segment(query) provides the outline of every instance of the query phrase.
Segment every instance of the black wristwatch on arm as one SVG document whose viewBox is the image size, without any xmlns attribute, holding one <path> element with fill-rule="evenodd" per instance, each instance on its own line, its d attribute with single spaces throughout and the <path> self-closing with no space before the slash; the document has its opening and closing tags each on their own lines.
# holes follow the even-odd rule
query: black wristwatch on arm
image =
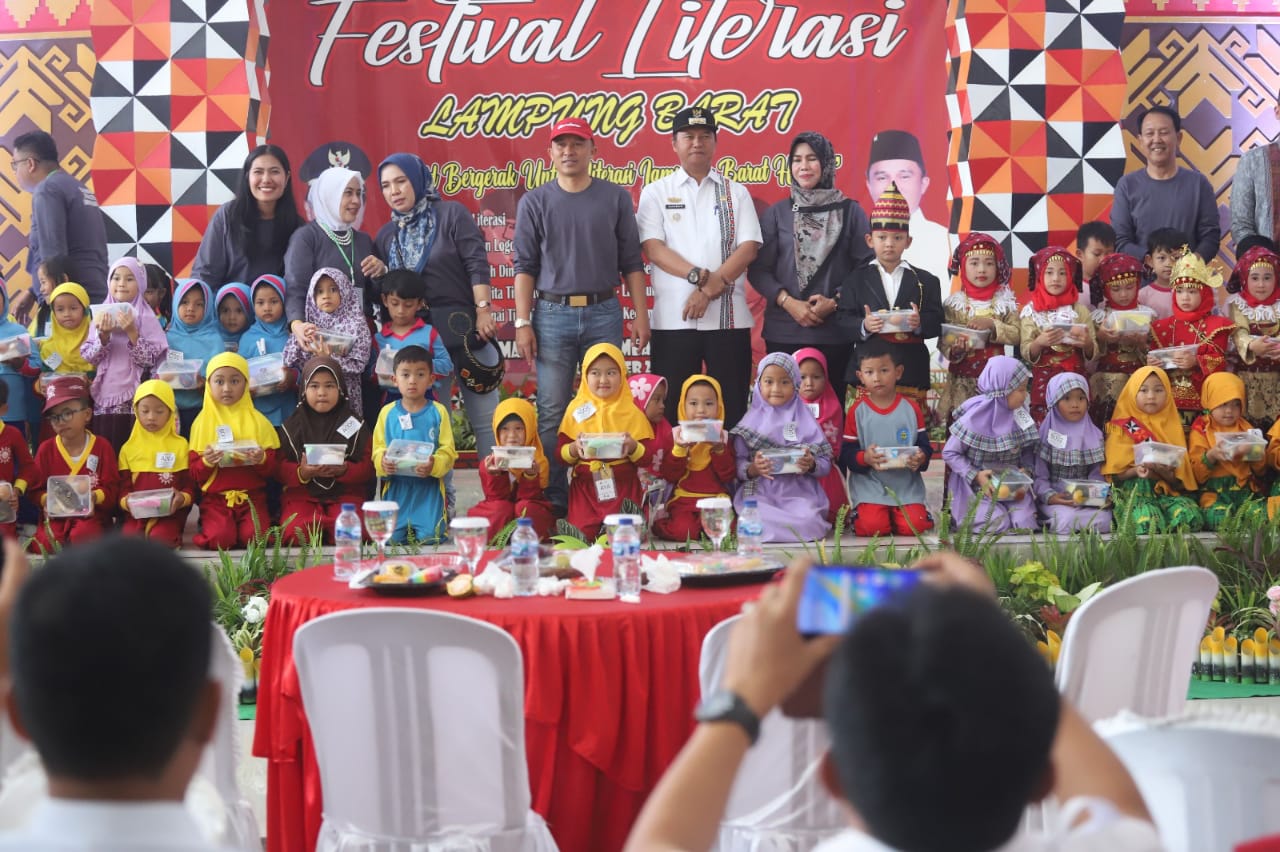
<svg viewBox="0 0 1280 852">
<path fill-rule="evenodd" d="M 695 720 L 701 723 L 709 723 L 726 721 L 738 724 L 745 732 L 751 745 L 754 745 L 758 738 L 760 729 L 760 719 L 737 693 L 722 690 L 708 696 L 700 702 L 695 712 Z"/>
<path fill-rule="evenodd" d="M 688 283 L 696 287 L 700 287 L 704 271 L 702 268 L 695 266 L 690 269 L 686 276 Z"/>
</svg>

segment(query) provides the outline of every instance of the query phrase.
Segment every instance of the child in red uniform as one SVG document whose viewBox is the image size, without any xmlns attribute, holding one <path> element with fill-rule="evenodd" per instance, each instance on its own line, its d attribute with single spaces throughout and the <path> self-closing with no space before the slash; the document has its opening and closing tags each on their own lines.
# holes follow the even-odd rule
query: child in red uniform
<svg viewBox="0 0 1280 852">
<path fill-rule="evenodd" d="M 51 553 L 57 547 L 84 542 L 102 535 L 109 523 L 119 477 L 115 452 L 108 442 L 87 430 L 93 415 L 93 405 L 87 380 L 76 377 L 49 384 L 43 412 L 53 425 L 55 436 L 41 443 L 35 458 L 38 486 L 35 490 L 42 508 L 47 510 L 31 546 L 36 552 Z M 68 475 L 89 476 L 94 510 L 87 518 L 47 517 L 48 478 Z"/>
<path fill-rule="evenodd" d="M 7 424 L 0 423 L 0 503 L 8 503 L 7 513 L 12 517 L 16 517 L 20 497 L 25 494 L 29 486 L 39 477 L 25 438 L 18 429 Z M 7 411 L 8 385 L 0 381 L 0 418 Z M 0 535 L 16 538 L 16 520 L 0 524 Z"/>
<path fill-rule="evenodd" d="M 1228 352 L 1235 324 L 1229 319 L 1211 314 L 1215 304 L 1215 292 L 1222 284 L 1221 274 L 1213 271 L 1193 252 L 1185 252 L 1177 262 L 1172 273 L 1173 317 L 1155 320 L 1151 327 L 1151 350 L 1194 344 L 1197 350 L 1173 355 L 1175 366 L 1166 370 L 1172 387 L 1172 394 L 1186 433 L 1192 422 L 1202 411 L 1202 386 L 1205 376 L 1226 369 Z M 1148 353 L 1148 366 L 1163 367 L 1163 362 L 1158 356 Z"/>
<path fill-rule="evenodd" d="M 203 492 L 200 516 L 200 531 L 192 540 L 201 549 L 230 549 L 247 545 L 258 532 L 271 524 L 267 514 L 265 485 L 275 470 L 278 435 L 266 417 L 256 410 L 247 391 L 249 372 L 246 360 L 238 354 L 227 352 L 214 357 L 207 365 L 203 407 L 192 424 L 190 442 L 189 465 L 192 476 Z M 230 444 L 238 441 L 254 442 L 257 449 L 238 449 L 231 453 Z"/>
<path fill-rule="evenodd" d="M 1054 376 L 1067 372 L 1084 374 L 1086 362 L 1095 356 L 1096 340 L 1092 319 L 1086 306 L 1078 303 L 1081 281 L 1081 262 L 1062 247 L 1051 246 L 1036 252 L 1029 263 L 1031 300 L 1019 313 L 1022 358 L 1031 366 L 1030 411 L 1038 426 L 1047 415 L 1046 390 L 1049 382 Z"/>
<path fill-rule="evenodd" d="M 344 502 L 361 502 L 370 493 L 369 484 L 374 477 L 369 439 L 356 413 L 350 406 L 341 364 L 326 356 L 317 356 L 305 362 L 300 374 L 303 396 L 294 411 L 281 425 L 278 477 L 284 488 L 281 516 L 286 541 L 302 543 L 313 526 L 319 525 L 326 544 L 332 544 L 334 524 Z M 332 444 L 345 446 L 341 458 L 323 459 L 328 464 L 312 465 L 306 461 L 306 447 L 310 444 Z"/>
<path fill-rule="evenodd" d="M 467 516 L 487 518 L 491 537 L 517 518 L 529 517 L 540 538 L 549 537 L 554 527 L 554 516 L 551 504 L 543 494 L 549 478 L 549 464 L 537 433 L 535 408 L 526 400 L 513 397 L 499 403 L 493 417 L 493 429 L 497 445 L 511 447 L 534 447 L 534 465 L 527 469 L 502 469 L 493 454 L 484 459 L 480 472 L 480 479 L 485 499 L 471 508 Z"/>
<path fill-rule="evenodd" d="M 122 447 L 119 460 L 122 484 L 120 506 L 128 515 L 122 530 L 126 534 L 144 536 L 170 547 L 179 549 L 190 508 L 194 501 L 195 487 L 188 468 L 188 442 L 178 433 L 175 394 L 169 385 L 156 379 L 141 384 L 134 395 L 133 405 L 136 418 L 130 437 Z M 167 488 L 175 490 L 175 498 L 169 515 L 157 518 L 134 518 L 131 502 L 135 492 Z"/>
<path fill-rule="evenodd" d="M 729 497 L 736 479 L 736 459 L 723 427 L 715 442 L 693 442 L 686 439 L 680 427 L 673 431 L 673 448 L 664 461 L 661 470 L 663 477 L 674 486 L 674 492 L 667 504 L 667 514 L 653 523 L 654 533 L 661 538 L 674 541 L 697 541 L 702 534 L 700 513 L 695 504 L 703 497 Z M 724 408 L 720 384 L 708 375 L 693 375 L 686 380 L 681 390 L 679 413 L 682 420 L 723 420 Z"/>
<path fill-rule="evenodd" d="M 828 376 L 827 358 L 816 348 L 802 348 L 793 354 L 800 370 L 801 380 L 798 390 L 800 398 L 813 413 L 832 448 L 833 456 L 839 457 L 845 415 L 844 408 Z M 835 464 L 821 482 L 830 506 L 827 520 L 834 522 L 842 506 L 849 505 L 842 472 Z"/>
<path fill-rule="evenodd" d="M 582 379 L 577 393 L 567 408 L 559 430 L 557 449 L 562 460 L 571 466 L 567 520 L 590 540 L 596 537 L 605 516 L 623 511 L 624 499 L 640 504 L 644 494 L 637 470 L 647 463 L 653 438 L 652 426 L 628 392 L 625 361 L 621 349 L 611 344 L 596 344 L 588 349 L 582 363 Z M 600 433 L 622 433 L 621 458 L 597 459 L 597 451 L 613 449 L 598 439 L 581 437 Z"/>
<path fill-rule="evenodd" d="M 672 428 L 665 415 L 666 401 L 669 390 L 667 379 L 656 374 L 640 373 L 632 376 L 627 380 L 631 395 L 650 423 L 654 433 L 648 462 L 639 471 L 648 508 L 652 508 L 654 514 L 660 514 L 670 492 L 661 474 L 661 466 L 670 453 L 673 445 Z"/>
</svg>

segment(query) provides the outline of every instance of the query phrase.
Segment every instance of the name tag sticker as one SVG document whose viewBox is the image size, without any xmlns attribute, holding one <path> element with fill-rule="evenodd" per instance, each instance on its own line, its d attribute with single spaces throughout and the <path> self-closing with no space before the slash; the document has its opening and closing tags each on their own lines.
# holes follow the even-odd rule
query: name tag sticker
<svg viewBox="0 0 1280 852">
<path fill-rule="evenodd" d="M 1015 420 L 1018 426 L 1022 428 L 1033 428 L 1035 424 L 1034 420 L 1028 411 L 1023 408 L 1019 408 L 1014 412 Z"/>
<path fill-rule="evenodd" d="M 155 465 L 158 469 L 164 470 L 168 470 L 173 468 L 176 462 L 176 454 L 169 452 L 160 452 L 156 454 Z"/>
<path fill-rule="evenodd" d="M 399 415 L 398 420 L 400 428 L 407 430 L 411 430 L 413 426 L 412 414 L 406 414 Z"/>
<path fill-rule="evenodd" d="M 234 441 L 234 434 L 232 428 L 226 425 L 219 425 L 216 430 L 216 439 L 219 444 L 227 444 Z"/>
<path fill-rule="evenodd" d="M 1066 448 L 1068 440 L 1066 435 L 1055 430 L 1049 430 L 1047 437 L 1048 444 L 1052 447 L 1060 450 Z"/>
<path fill-rule="evenodd" d="M 52 352 L 45 360 L 46 365 L 50 367 L 51 369 L 56 370 L 63 362 L 62 356 L 56 352 Z"/>
<path fill-rule="evenodd" d="M 345 438 L 349 439 L 360 430 L 362 424 L 354 417 L 349 417 L 336 431 Z"/>
<path fill-rule="evenodd" d="M 576 422 L 580 423 L 586 420 L 596 413 L 596 408 L 593 403 L 587 402 L 577 408 L 573 412 L 573 416 Z"/>
<path fill-rule="evenodd" d="M 99 457 L 95 455 L 90 455 L 86 461 L 86 466 L 90 472 L 96 473 L 99 465 Z"/>
<path fill-rule="evenodd" d="M 184 353 L 180 351 L 172 349 L 169 349 L 166 358 L 167 362 L 180 362 L 184 360 Z"/>
<path fill-rule="evenodd" d="M 819 415 L 820 411 L 820 403 L 806 403 L 806 406 L 814 416 L 816 419 Z"/>
<path fill-rule="evenodd" d="M 608 465 L 592 473 L 597 499 L 602 502 L 611 501 L 617 498 L 616 485 L 612 470 Z"/>
<path fill-rule="evenodd" d="M 793 422 L 785 424 L 783 431 L 784 440 L 791 442 L 798 441 L 798 431 L 797 424 Z"/>
<path fill-rule="evenodd" d="M 267 354 L 265 338 L 259 338 L 256 345 L 258 355 L 265 355 Z"/>
</svg>

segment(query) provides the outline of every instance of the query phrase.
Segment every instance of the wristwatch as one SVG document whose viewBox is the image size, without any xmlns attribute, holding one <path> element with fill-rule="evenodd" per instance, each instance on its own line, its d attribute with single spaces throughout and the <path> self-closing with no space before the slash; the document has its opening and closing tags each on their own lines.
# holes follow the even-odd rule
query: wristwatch
<svg viewBox="0 0 1280 852">
<path fill-rule="evenodd" d="M 727 721 L 740 725 L 748 737 L 750 744 L 754 745 L 758 738 L 760 727 L 760 719 L 736 693 L 722 690 L 712 694 L 700 702 L 695 712 L 695 720 L 704 723 Z"/>
<path fill-rule="evenodd" d="M 700 267 L 695 266 L 690 269 L 686 276 L 688 283 L 694 286 L 699 286 L 702 277 L 703 271 Z"/>
<path fill-rule="evenodd" d="M 514 321 L 514 326 L 516 330 L 521 329 L 526 327 L 530 327 L 532 323 L 530 319 L 516 318 Z"/>
<path fill-rule="evenodd" d="M 490 300 L 483 300 L 474 304 L 477 309 L 487 309 L 490 305 Z"/>
</svg>

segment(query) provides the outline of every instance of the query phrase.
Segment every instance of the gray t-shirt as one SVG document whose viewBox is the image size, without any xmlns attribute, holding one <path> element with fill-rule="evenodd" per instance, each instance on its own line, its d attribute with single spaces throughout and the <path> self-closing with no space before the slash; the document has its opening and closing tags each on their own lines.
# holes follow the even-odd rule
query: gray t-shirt
<svg viewBox="0 0 1280 852">
<path fill-rule="evenodd" d="M 102 303 L 107 293 L 108 261 L 107 242 L 104 218 L 95 195 L 67 172 L 58 170 L 51 173 L 37 185 L 32 194 L 32 222 L 29 237 L 29 253 L 27 268 L 34 282 L 37 267 L 43 260 L 61 255 L 68 257 L 72 268 L 72 280 L 84 287 L 93 303 Z"/>
<path fill-rule="evenodd" d="M 268 249 L 250 257 L 249 253 L 240 249 L 230 231 L 229 213 L 232 202 L 227 202 L 215 212 L 203 236 L 192 270 L 192 277 L 205 282 L 215 292 L 223 285 L 234 282 L 250 284 L 263 274 L 284 275 L 284 253 Z M 274 243 L 275 220 L 258 220 L 255 236 L 258 246 L 270 246 Z"/>
<path fill-rule="evenodd" d="M 1172 179 L 1162 180 L 1152 179 L 1145 169 L 1124 175 L 1116 185 L 1111 215 L 1111 223 L 1117 234 L 1117 250 L 1141 260 L 1147 252 L 1149 235 L 1157 229 L 1169 227 L 1182 231 L 1188 240 L 1188 247 L 1208 262 L 1218 255 L 1221 233 L 1221 227 L 1215 194 L 1207 178 L 1199 172 L 1180 167 Z"/>
<path fill-rule="evenodd" d="M 288 321 L 305 320 L 305 306 L 312 277 L 318 269 L 329 267 L 350 275 L 357 290 L 363 294 L 366 314 L 377 297 L 377 287 L 361 270 L 361 263 L 368 255 L 379 256 L 371 237 L 363 231 L 355 231 L 353 245 L 342 249 L 325 233 L 321 225 L 315 222 L 309 222 L 296 230 L 291 237 L 284 259 L 286 286 L 285 308 Z"/>
<path fill-rule="evenodd" d="M 532 275 L 539 291 L 561 295 L 598 293 L 616 288 L 621 276 L 644 269 L 632 196 L 624 188 L 605 180 L 593 179 L 586 189 L 576 193 L 567 192 L 554 180 L 529 192 L 519 201 L 514 242 L 514 267 L 516 272 Z"/>
<path fill-rule="evenodd" d="M 435 202 L 436 232 L 428 260 L 422 271 L 427 295 L 427 304 L 432 307 L 446 305 L 474 310 L 473 284 L 490 283 L 490 271 L 484 237 L 469 210 L 459 202 L 441 200 Z M 375 245 L 379 256 L 385 259 L 390 269 L 402 268 L 402 260 L 394 245 L 400 228 L 393 220 L 377 231 Z"/>
</svg>

